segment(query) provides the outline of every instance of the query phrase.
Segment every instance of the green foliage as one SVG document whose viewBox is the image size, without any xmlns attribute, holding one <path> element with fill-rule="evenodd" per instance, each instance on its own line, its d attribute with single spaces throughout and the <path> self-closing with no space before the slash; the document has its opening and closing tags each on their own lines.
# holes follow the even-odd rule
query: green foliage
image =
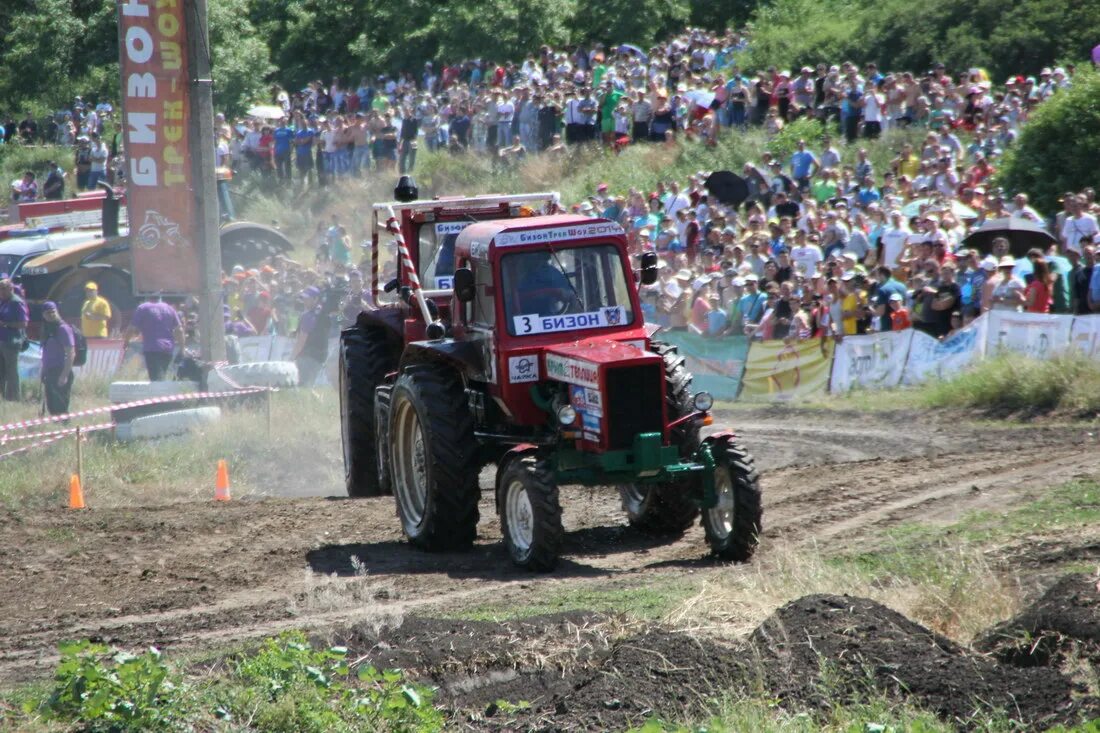
<svg viewBox="0 0 1100 733">
<path fill-rule="evenodd" d="M 187 715 L 186 698 L 179 685 L 179 678 L 171 672 L 156 649 L 150 649 L 139 656 L 123 652 L 110 652 L 106 646 L 84 642 L 73 642 L 60 645 L 62 658 L 55 675 L 55 684 L 50 696 L 39 704 L 30 701 L 24 709 L 29 713 L 39 711 L 49 720 L 80 722 L 83 731 L 166 731 L 179 729 Z"/>
<path fill-rule="evenodd" d="M 214 90 L 214 107 L 231 116 L 240 115 L 250 104 L 263 99 L 265 79 L 274 69 L 270 61 L 270 53 L 266 42 L 258 35 L 248 16 L 248 0 L 217 0 L 208 3 L 208 16 L 212 61 L 212 76 L 215 81 Z"/>
<path fill-rule="evenodd" d="M 1095 414 L 1100 408 L 1100 366 L 1082 354 L 1067 353 L 1042 361 L 1013 354 L 998 355 L 948 380 L 928 386 L 924 396 L 925 404 L 930 407 L 969 408 L 983 409 L 996 414 L 1015 413 L 1030 414 L 1055 411 L 1077 414 Z"/>
<path fill-rule="evenodd" d="M 233 730 L 272 733 L 335 733 L 371 730 L 431 732 L 443 729 L 443 716 L 432 704 L 432 690 L 406 682 L 401 672 L 364 666 L 352 671 L 345 647 L 315 649 L 301 632 L 294 631 L 266 640 L 256 653 L 228 660 L 218 673 L 188 679 L 167 664 L 154 648 L 140 655 L 108 650 L 106 646 L 85 642 L 65 643 L 52 690 L 29 694 L 22 711 L 28 716 L 17 728 L 22 730 L 38 719 L 76 726 L 82 731 L 112 733 L 222 729 L 217 720 Z"/>
<path fill-rule="evenodd" d="M 580 3 L 571 25 L 577 34 L 583 34 L 580 40 L 602 41 L 609 44 L 631 43 L 647 49 L 657 40 L 681 29 L 687 24 L 691 13 L 690 3 L 686 0 L 605 0 L 599 3 Z"/>
<path fill-rule="evenodd" d="M 748 20 L 757 3 L 752 0 L 711 0 L 707 2 L 691 2 L 690 24 L 694 27 L 702 27 L 714 30 L 721 31 L 727 28 L 740 27 Z"/>
<path fill-rule="evenodd" d="M 0 146 L 0 183 L 6 188 L 8 183 L 21 175 L 27 170 L 33 171 L 41 180 L 47 171 L 46 162 L 53 160 L 69 167 L 73 162 L 73 152 L 59 146 L 26 146 L 13 142 L 14 143 Z"/>
<path fill-rule="evenodd" d="M 301 632 L 287 632 L 276 638 L 266 640 L 258 653 L 234 663 L 230 681 L 218 707 L 220 717 L 236 721 L 251 715 L 256 730 L 292 733 L 368 730 L 429 731 L 442 729 L 443 717 L 432 705 L 432 690 L 407 683 L 399 670 L 380 671 L 370 666 L 360 666 L 352 679 L 345 647 L 314 649 Z"/>
<path fill-rule="evenodd" d="M 809 149 L 818 151 L 826 127 L 817 120 L 803 117 L 787 125 L 773 138 L 767 144 L 767 150 L 778 160 L 785 164 L 796 149 L 799 140 L 805 140 Z"/>
<path fill-rule="evenodd" d="M 986 68 L 997 82 L 1012 74 L 1036 74 L 1040 68 L 1061 59 L 1074 59 L 1083 64 L 1100 34 L 1100 5 L 1093 3 L 1065 3 L 1054 0 L 1025 0 L 1007 5 L 997 0 L 976 0 L 962 4 L 954 0 L 930 0 L 918 4 L 901 0 L 777 0 L 757 6 L 753 15 L 755 29 L 748 68 L 759 69 L 771 65 L 794 67 L 805 63 L 832 62 L 849 59 L 861 64 L 873 60 L 886 69 L 905 69 L 920 72 L 939 60 L 956 74 L 972 67 Z"/>
<path fill-rule="evenodd" d="M 1096 183 L 1096 162 L 1100 157 L 1100 73 L 1083 72 L 1076 75 L 1072 88 L 1058 93 L 1036 110 L 1014 146 L 1009 148 L 996 180 L 1009 191 L 1026 191 L 1040 210 L 1053 211 L 1060 209 L 1058 199 L 1065 190 L 1077 190 Z"/>
<path fill-rule="evenodd" d="M 741 66 L 747 72 L 762 71 L 772 65 L 789 68 L 820 63 L 834 63 L 841 59 L 858 57 L 860 48 L 870 50 L 857 35 L 860 12 L 858 0 L 777 0 L 757 7 L 753 15 L 754 30 L 748 51 Z"/>
</svg>

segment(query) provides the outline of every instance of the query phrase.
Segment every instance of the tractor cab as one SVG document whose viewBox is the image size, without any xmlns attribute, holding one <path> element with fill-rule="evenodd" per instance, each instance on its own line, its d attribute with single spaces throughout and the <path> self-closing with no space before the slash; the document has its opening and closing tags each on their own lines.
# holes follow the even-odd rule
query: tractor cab
<svg viewBox="0 0 1100 733">
<path fill-rule="evenodd" d="M 396 239 L 389 228 L 390 216 L 395 217 L 402 237 L 407 245 L 416 276 L 426 295 L 440 305 L 445 305 L 451 295 L 457 237 L 466 227 L 482 221 L 534 216 L 552 210 L 559 196 L 555 191 L 511 196 L 491 195 L 468 197 L 447 197 L 428 200 L 407 200 L 376 204 L 372 208 L 371 245 L 371 292 L 375 306 L 397 303 L 397 287 L 411 285 L 408 269 L 399 257 Z M 414 187 L 406 198 L 416 197 Z"/>
</svg>

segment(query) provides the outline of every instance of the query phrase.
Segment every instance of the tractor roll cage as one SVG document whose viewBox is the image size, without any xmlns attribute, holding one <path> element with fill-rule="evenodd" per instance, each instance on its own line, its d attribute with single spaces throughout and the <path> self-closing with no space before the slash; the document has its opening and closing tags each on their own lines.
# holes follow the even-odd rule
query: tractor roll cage
<svg viewBox="0 0 1100 733">
<path fill-rule="evenodd" d="M 434 221 L 438 218 L 458 217 L 468 213 L 472 215 L 479 210 L 484 211 L 505 205 L 510 208 L 512 217 L 519 217 L 519 207 L 525 204 L 540 203 L 548 207 L 558 204 L 561 195 L 557 192 L 539 192 L 535 193 L 510 195 L 491 194 L 468 197 L 444 197 L 408 202 L 377 203 L 372 205 L 372 249 L 371 258 L 372 266 L 370 290 L 373 303 L 378 304 L 378 297 L 381 292 L 379 281 L 379 248 L 378 233 L 384 226 L 390 210 L 399 218 L 399 226 L 402 222 L 402 212 L 408 212 L 412 215 L 422 214 L 424 223 Z M 428 298 L 449 296 L 451 291 L 423 288 Z M 412 250 L 414 242 L 408 242 Z"/>
</svg>

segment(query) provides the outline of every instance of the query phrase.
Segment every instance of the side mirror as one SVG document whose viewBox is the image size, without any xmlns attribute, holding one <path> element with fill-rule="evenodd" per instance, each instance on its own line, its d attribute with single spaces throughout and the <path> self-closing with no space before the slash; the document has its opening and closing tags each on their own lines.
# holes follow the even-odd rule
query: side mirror
<svg viewBox="0 0 1100 733">
<path fill-rule="evenodd" d="M 644 252 L 641 257 L 641 284 L 648 285 L 655 283 L 658 278 L 658 255 L 654 252 Z"/>
<path fill-rule="evenodd" d="M 453 274 L 453 289 L 455 298 L 462 303 L 470 302 L 474 299 L 476 292 L 474 275 L 471 269 L 467 268 L 457 268 Z"/>
</svg>

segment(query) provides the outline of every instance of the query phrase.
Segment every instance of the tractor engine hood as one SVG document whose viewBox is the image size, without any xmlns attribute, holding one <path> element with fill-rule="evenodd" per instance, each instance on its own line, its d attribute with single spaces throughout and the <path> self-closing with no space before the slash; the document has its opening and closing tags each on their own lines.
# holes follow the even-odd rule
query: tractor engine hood
<svg viewBox="0 0 1100 733">
<path fill-rule="evenodd" d="M 661 363 L 661 357 L 645 350 L 643 341 L 631 342 L 610 341 L 605 338 L 596 338 L 567 345 L 548 347 L 545 352 L 545 374 L 552 380 L 593 387 L 598 385 L 588 383 L 596 381 L 600 369 L 609 366 L 630 365 L 649 362 Z"/>
<path fill-rule="evenodd" d="M 638 434 L 651 434 L 663 439 L 665 432 L 665 393 L 663 357 L 644 349 L 644 342 L 631 343 L 610 341 L 598 338 L 567 345 L 549 347 L 544 353 L 543 371 L 547 379 L 568 385 L 570 404 L 576 409 L 577 417 L 575 428 L 579 435 L 577 446 L 580 450 L 601 452 L 631 449 Z"/>
</svg>

